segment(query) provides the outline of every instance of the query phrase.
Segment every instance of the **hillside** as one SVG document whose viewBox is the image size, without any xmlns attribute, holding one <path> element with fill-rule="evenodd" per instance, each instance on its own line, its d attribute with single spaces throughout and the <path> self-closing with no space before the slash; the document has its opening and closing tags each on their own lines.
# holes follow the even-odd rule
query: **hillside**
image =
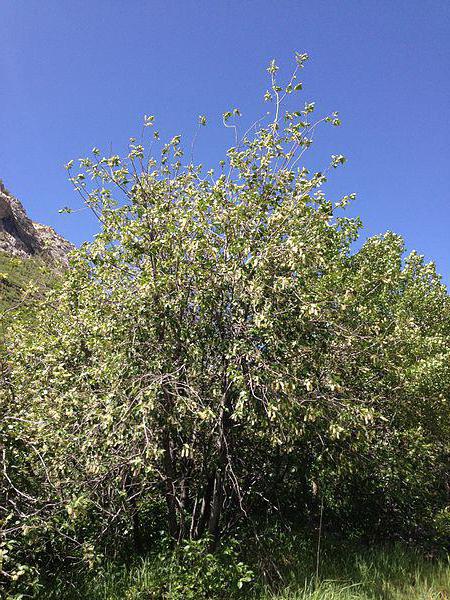
<svg viewBox="0 0 450 600">
<path fill-rule="evenodd" d="M 21 258 L 40 257 L 46 262 L 58 266 L 67 264 L 67 254 L 72 249 L 72 245 L 50 227 L 32 221 L 27 215 L 21 202 L 11 194 L 0 180 L 0 251 L 12 256 L 17 256 Z"/>
<path fill-rule="evenodd" d="M 52 285 L 58 274 L 68 263 L 67 255 L 73 246 L 50 227 L 34 222 L 28 217 L 24 208 L 20 201 L 11 194 L 0 180 L 0 323 L 10 322 L 14 314 L 22 314 L 38 301 L 46 287 Z"/>
<path fill-rule="evenodd" d="M 27 299 L 32 295 L 36 300 L 36 293 L 40 295 L 45 288 L 52 284 L 55 279 L 55 270 L 39 257 L 34 257 L 26 259 L 0 252 L 0 319 L 7 316 L 22 305 L 27 303 Z M 30 289 L 35 291 L 26 291 Z"/>
</svg>

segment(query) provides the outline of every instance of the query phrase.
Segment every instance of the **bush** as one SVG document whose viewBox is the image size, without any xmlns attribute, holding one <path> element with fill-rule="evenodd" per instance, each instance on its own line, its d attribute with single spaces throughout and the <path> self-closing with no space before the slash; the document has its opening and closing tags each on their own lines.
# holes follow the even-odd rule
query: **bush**
<svg viewBox="0 0 450 600">
<path fill-rule="evenodd" d="M 163 144 L 159 158 L 147 157 L 143 145 L 131 138 L 126 156 L 103 156 L 98 148 L 81 160 L 78 173 L 72 160 L 67 167 L 72 184 L 101 222 L 101 233 L 75 253 L 61 287 L 46 299 L 33 329 L 16 322 L 1 356 L 0 421 L 2 476 L 0 506 L 6 543 L 14 542 L 21 563 L 35 567 L 57 558 L 64 566 L 78 560 L 92 567 L 103 557 L 115 557 L 119 546 L 141 552 L 154 532 L 150 515 L 159 514 L 160 529 L 186 549 L 176 564 L 181 578 L 172 584 L 189 594 L 191 571 L 211 585 L 210 570 L 221 581 L 215 552 L 224 538 L 244 524 L 267 522 L 271 519 L 309 521 L 322 506 L 326 527 L 388 537 L 394 532 L 412 539 L 433 534 L 433 517 L 447 505 L 450 416 L 450 299 L 434 267 L 414 251 L 405 257 L 404 240 L 391 232 L 370 239 L 354 252 L 361 222 L 343 212 L 355 194 L 329 200 L 323 190 L 328 174 L 346 162 L 341 154 L 332 155 L 320 171 L 310 171 L 305 158 L 319 125 L 341 125 L 337 113 L 315 118 L 315 103 L 287 105 L 301 90 L 297 78 L 308 57 L 297 53 L 295 70 L 285 86 L 278 83 L 276 62 L 269 64 L 270 91 L 264 97 L 275 105 L 266 122 L 256 122 L 241 138 L 236 131 L 240 113 L 236 108 L 223 114 L 224 125 L 236 132 L 235 142 L 216 172 L 184 162 L 180 135 Z M 239 582 L 241 575 L 233 561 L 229 577 Z M 203 537 L 210 540 L 211 555 L 203 556 Z M 154 117 L 145 117 L 145 130 L 154 129 Z M 37 552 L 27 542 L 31 530 Z"/>
<path fill-rule="evenodd" d="M 42 591 L 40 597 L 47 599 L 55 598 L 101 600 L 117 598 L 121 600 L 145 600 L 166 598 L 172 600 L 223 599 L 241 597 L 249 593 L 254 578 L 253 571 L 239 559 L 237 544 L 230 541 L 212 554 L 209 549 L 210 540 L 204 539 L 199 541 L 185 542 L 174 549 L 172 540 L 166 540 L 158 553 L 152 553 L 140 560 L 135 560 L 128 564 L 113 562 L 99 564 L 88 572 L 74 572 L 71 577 L 67 573 L 65 579 L 52 579 Z"/>
</svg>

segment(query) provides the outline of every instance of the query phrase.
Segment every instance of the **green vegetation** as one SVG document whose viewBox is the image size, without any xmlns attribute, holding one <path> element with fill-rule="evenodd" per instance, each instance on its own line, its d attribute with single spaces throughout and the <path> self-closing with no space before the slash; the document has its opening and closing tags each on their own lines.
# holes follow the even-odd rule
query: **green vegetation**
<svg viewBox="0 0 450 600">
<path fill-rule="evenodd" d="M 351 539 L 370 546 L 401 540 L 442 553 L 448 545 L 450 529 L 449 488 L 450 297 L 432 265 L 415 252 L 406 255 L 402 238 L 390 232 L 367 240 L 357 252 L 353 248 L 361 223 L 344 212 L 354 193 L 331 201 L 322 190 L 329 173 L 346 162 L 341 154 L 332 155 L 324 169 L 311 172 L 304 163 L 318 127 L 341 125 L 337 113 L 317 118 L 311 101 L 298 110 L 299 75 L 308 56 L 297 54 L 295 71 L 285 86 L 278 83 L 276 62 L 269 65 L 270 88 L 264 99 L 275 107 L 266 121 L 257 121 L 241 136 L 238 132 L 239 109 L 227 111 L 222 120 L 236 137 L 217 173 L 184 163 L 180 135 L 163 145 L 158 159 L 147 155 L 142 144 L 131 138 L 127 156 L 103 156 L 97 148 L 75 168 L 72 160 L 67 166 L 72 184 L 101 222 L 101 233 L 75 253 L 60 288 L 46 294 L 33 327 L 16 320 L 1 351 L 0 434 L 2 453 L 0 512 L 2 535 L 1 579 L 9 599 L 38 594 L 49 581 L 56 597 L 66 597 L 73 583 L 88 598 L 224 598 L 261 594 L 261 586 L 291 585 L 295 597 L 400 598 L 416 586 L 419 594 L 440 593 L 449 582 L 445 563 L 421 562 L 413 552 L 361 550 L 357 555 L 329 539 Z M 153 116 L 145 117 L 145 128 L 159 144 Z"/>
<path fill-rule="evenodd" d="M 30 293 L 33 287 L 41 290 L 51 285 L 54 278 L 54 272 L 41 258 L 33 258 L 25 259 L 11 256 L 5 253 L 0 252 L 0 314 L 21 304 Z"/>
<path fill-rule="evenodd" d="M 425 558 L 418 552 L 400 547 L 359 548 L 353 544 L 325 544 L 320 563 L 320 578 L 316 577 L 315 548 L 306 546 L 304 540 L 291 540 L 288 548 L 284 545 L 278 549 L 280 556 L 289 549 L 289 555 L 283 557 L 277 579 L 270 584 L 262 582 L 240 591 L 238 573 L 227 570 L 220 561 L 209 555 L 209 564 L 217 564 L 218 570 L 204 568 L 208 563 L 203 559 L 202 570 L 193 568 L 187 577 L 180 564 L 171 557 L 165 565 L 161 556 L 141 558 L 128 565 L 109 563 L 84 577 L 75 578 L 68 583 L 57 579 L 41 591 L 40 597 L 50 600 L 62 599 L 69 600 L 136 600 L 146 598 L 212 598 L 208 585 L 226 582 L 219 597 L 225 599 L 238 597 L 256 600 L 445 600 L 450 595 L 450 567 L 448 560 Z M 164 597 L 161 590 L 167 591 Z"/>
<path fill-rule="evenodd" d="M 30 318 L 39 303 L 43 299 L 46 289 L 55 285 L 56 277 L 54 270 L 40 258 L 23 259 L 0 252 L 0 334 L 6 326 L 14 321 L 21 321 Z"/>
</svg>

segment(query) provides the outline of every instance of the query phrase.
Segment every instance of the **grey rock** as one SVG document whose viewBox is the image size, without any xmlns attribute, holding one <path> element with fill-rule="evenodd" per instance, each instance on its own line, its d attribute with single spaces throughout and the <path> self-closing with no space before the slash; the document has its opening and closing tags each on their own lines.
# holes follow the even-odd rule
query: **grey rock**
<svg viewBox="0 0 450 600">
<path fill-rule="evenodd" d="M 71 243 L 55 232 L 51 227 L 34 222 L 28 217 L 20 201 L 11 194 L 0 180 L 0 251 L 23 258 L 38 256 L 56 265 L 68 265 L 68 254 L 74 247 Z"/>
</svg>

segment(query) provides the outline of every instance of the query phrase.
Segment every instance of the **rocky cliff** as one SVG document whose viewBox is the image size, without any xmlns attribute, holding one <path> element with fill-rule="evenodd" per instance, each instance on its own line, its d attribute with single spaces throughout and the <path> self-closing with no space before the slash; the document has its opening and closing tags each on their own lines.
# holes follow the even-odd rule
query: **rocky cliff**
<svg viewBox="0 0 450 600">
<path fill-rule="evenodd" d="M 21 258 L 40 257 L 49 262 L 56 264 L 67 264 L 67 254 L 73 248 L 72 244 L 55 232 L 51 227 L 34 222 L 29 219 L 20 201 L 8 191 L 0 180 L 0 251 L 12 256 L 16 256 Z"/>
</svg>

